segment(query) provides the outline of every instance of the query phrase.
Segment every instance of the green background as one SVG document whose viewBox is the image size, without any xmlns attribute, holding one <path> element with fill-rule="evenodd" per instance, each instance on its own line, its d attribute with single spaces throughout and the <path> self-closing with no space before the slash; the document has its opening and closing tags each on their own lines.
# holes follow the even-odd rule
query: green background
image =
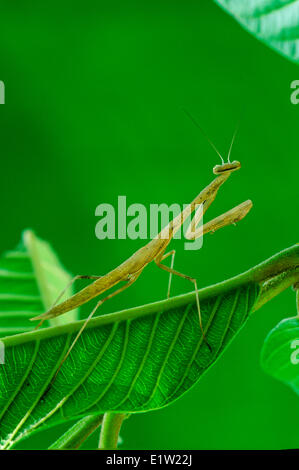
<svg viewBox="0 0 299 470">
<path fill-rule="evenodd" d="M 298 241 L 298 141 L 299 107 L 290 103 L 290 82 L 298 78 L 298 68 L 256 40 L 212 2 L 171 0 L 144 2 L 117 0 L 108 5 L 102 1 L 68 2 L 2 2 L 0 20 L 0 78 L 6 84 L 6 104 L 0 107 L 1 169 L 1 250 L 12 248 L 19 242 L 21 230 L 32 227 L 39 236 L 50 241 L 66 267 L 74 274 L 103 274 L 117 265 L 144 243 L 140 240 L 97 240 L 94 233 L 96 222 L 95 207 L 102 202 L 116 204 L 118 195 L 126 195 L 128 203 L 187 203 L 212 179 L 212 168 L 220 160 L 196 128 L 180 109 L 184 106 L 194 114 L 222 152 L 227 152 L 233 131 L 241 114 L 241 125 L 232 156 L 242 162 L 242 170 L 234 175 L 206 216 L 206 220 L 250 197 L 255 205 L 248 217 L 238 225 L 205 237 L 203 250 L 184 252 L 183 241 L 175 241 L 177 269 L 197 278 L 200 286 L 206 286 L 237 274 Z M 285 448 L 298 447 L 299 400 L 291 390 L 264 374 L 259 365 L 260 350 L 267 332 L 283 318 L 295 314 L 294 294 L 288 290 L 254 315 L 224 355 L 193 389 L 177 402 L 163 410 L 132 416 L 124 425 L 121 433 L 125 449 L 170 449 Z M 137 283 L 127 291 L 104 306 L 102 313 L 161 299 L 166 293 L 167 275 L 150 265 Z M 19 444 L 18 448 L 45 449 L 67 426 L 61 426 L 35 435 Z M 186 280 L 174 279 L 172 293 L 177 294 L 191 290 Z M 86 443 L 85 448 L 95 448 L 97 435 Z"/>
</svg>

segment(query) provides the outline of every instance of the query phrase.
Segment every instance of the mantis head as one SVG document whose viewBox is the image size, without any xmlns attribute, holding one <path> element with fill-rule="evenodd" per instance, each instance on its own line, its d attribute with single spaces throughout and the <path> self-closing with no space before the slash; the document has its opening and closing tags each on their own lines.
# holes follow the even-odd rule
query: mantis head
<svg viewBox="0 0 299 470">
<path fill-rule="evenodd" d="M 217 175 L 227 172 L 231 172 L 236 171 L 241 168 L 241 165 L 239 161 L 232 161 L 234 162 L 223 163 L 220 165 L 218 165 L 214 166 L 213 171 L 213 173 Z"/>
</svg>

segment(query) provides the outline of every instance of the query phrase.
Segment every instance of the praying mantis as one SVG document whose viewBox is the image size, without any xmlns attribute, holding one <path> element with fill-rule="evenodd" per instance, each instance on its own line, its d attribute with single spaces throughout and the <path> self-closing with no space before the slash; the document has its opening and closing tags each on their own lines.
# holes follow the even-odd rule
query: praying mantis
<svg viewBox="0 0 299 470">
<path fill-rule="evenodd" d="M 230 162 L 230 155 L 236 131 L 230 146 L 227 164 L 212 142 L 208 139 L 210 143 L 221 159 L 222 163 L 213 167 L 213 172 L 216 177 L 196 196 L 192 202 L 188 205 L 162 229 L 160 233 L 121 264 L 103 276 L 76 275 L 61 293 L 51 308 L 47 312 L 33 318 L 30 320 L 40 320 L 37 328 L 46 320 L 59 316 L 86 303 L 122 282 L 126 282 L 121 287 L 98 301 L 85 321 L 76 336 L 61 363 L 58 370 L 66 359 L 75 345 L 86 326 L 97 310 L 103 303 L 122 292 L 133 284 L 139 277 L 147 265 L 153 262 L 161 269 L 169 273 L 169 279 L 167 297 L 170 296 L 171 279 L 173 275 L 186 279 L 194 285 L 200 328 L 205 341 L 204 332 L 201 315 L 197 283 L 196 279 L 173 269 L 175 250 L 166 251 L 173 237 L 191 214 L 195 213 L 185 236 L 190 240 L 194 240 L 210 232 L 214 232 L 219 229 L 231 224 L 235 224 L 245 217 L 252 207 L 252 202 L 248 200 L 206 223 L 199 230 L 198 224 L 206 211 L 215 199 L 219 189 L 228 179 L 232 173 L 240 169 L 241 165 L 238 161 Z M 62 302 L 58 303 L 70 286 L 78 279 L 89 279 L 94 281 L 89 285 Z M 162 263 L 171 255 L 171 262 L 170 267 Z M 198 127 L 191 115 L 189 115 Z"/>
</svg>

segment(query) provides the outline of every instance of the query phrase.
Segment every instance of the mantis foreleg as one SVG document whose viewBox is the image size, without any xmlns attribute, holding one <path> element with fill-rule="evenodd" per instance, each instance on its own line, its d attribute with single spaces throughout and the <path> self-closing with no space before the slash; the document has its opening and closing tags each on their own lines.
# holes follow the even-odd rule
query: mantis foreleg
<svg viewBox="0 0 299 470">
<path fill-rule="evenodd" d="M 187 231 L 186 236 L 188 238 L 194 240 L 209 232 L 214 232 L 219 229 L 231 224 L 234 224 L 243 218 L 249 211 L 252 205 L 251 201 L 246 201 L 227 212 L 213 219 L 198 229 L 197 226 L 203 215 L 214 199 L 214 196 L 207 200 L 204 204 L 203 210 L 197 210 L 193 219 Z M 202 322 L 199 299 L 197 283 L 196 279 L 181 273 L 173 269 L 173 265 L 175 253 L 175 249 L 167 253 L 162 252 L 154 259 L 158 267 L 170 273 L 168 289 L 168 297 L 170 290 L 172 275 L 175 275 L 188 280 L 194 284 L 196 296 L 196 301 L 199 317 L 200 327 L 205 340 L 210 349 L 211 349 L 205 338 Z M 162 263 L 168 256 L 172 256 L 172 261 L 170 267 L 163 265 Z"/>
</svg>

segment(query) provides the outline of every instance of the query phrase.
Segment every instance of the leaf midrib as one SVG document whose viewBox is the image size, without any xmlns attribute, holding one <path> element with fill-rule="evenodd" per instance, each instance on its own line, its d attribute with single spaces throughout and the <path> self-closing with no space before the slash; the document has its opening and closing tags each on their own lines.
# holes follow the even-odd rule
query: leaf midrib
<svg viewBox="0 0 299 470">
<path fill-rule="evenodd" d="M 282 272 L 286 271 L 299 266 L 299 244 L 295 244 L 241 274 L 221 282 L 204 288 L 199 291 L 199 299 L 203 300 L 210 297 L 220 295 L 232 289 L 238 288 L 245 284 L 252 282 L 259 284 Z M 133 319 L 156 313 L 160 311 L 166 312 L 169 310 L 194 302 L 196 293 L 194 291 L 182 295 L 140 306 L 100 316 L 90 320 L 86 328 L 93 328 L 115 322 L 119 322 L 124 320 Z M 22 344 L 29 341 L 40 340 L 62 334 L 77 332 L 82 326 L 85 320 L 81 320 L 58 326 L 49 327 L 41 330 L 23 333 L 11 336 L 1 338 L 7 347 Z"/>
<path fill-rule="evenodd" d="M 166 312 L 171 309 L 178 308 L 189 303 L 192 303 L 195 299 L 195 291 L 177 296 L 171 298 L 115 312 L 96 317 L 90 320 L 86 328 L 87 329 L 105 325 L 115 322 L 118 322 L 154 314 L 160 311 Z M 59 334 L 73 333 L 79 330 L 86 320 L 79 320 L 65 325 L 55 326 L 44 329 L 1 338 L 7 347 L 21 344 L 30 341 L 46 339 Z M 240 287 L 244 284 L 246 284 L 246 280 L 237 275 L 236 277 L 202 289 L 198 292 L 200 301 L 210 297 L 220 295 L 228 290 L 236 287 Z"/>
</svg>

